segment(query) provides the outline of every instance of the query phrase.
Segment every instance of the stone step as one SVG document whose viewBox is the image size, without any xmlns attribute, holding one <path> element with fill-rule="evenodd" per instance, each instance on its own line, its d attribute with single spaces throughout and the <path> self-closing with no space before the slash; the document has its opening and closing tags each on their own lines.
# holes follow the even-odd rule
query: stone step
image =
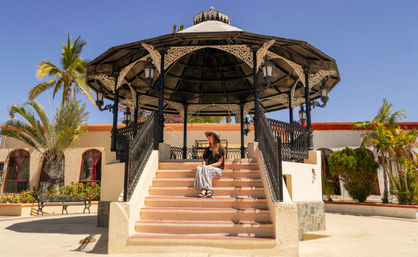
<svg viewBox="0 0 418 257">
<path fill-rule="evenodd" d="M 201 165 L 201 162 L 160 162 L 159 165 L 159 169 L 194 169 L 199 165 Z M 258 164 L 256 163 L 251 163 L 247 162 L 241 163 L 234 163 L 226 161 L 224 167 L 224 169 L 234 169 L 232 170 L 239 169 L 254 169 L 258 170 Z"/>
<path fill-rule="evenodd" d="M 265 198 L 265 193 L 263 187 L 213 187 L 214 195 L 219 196 L 249 196 L 259 198 Z M 181 196 L 196 197 L 200 191 L 195 189 L 192 187 L 186 187 L 188 186 L 182 187 L 157 187 L 151 186 L 149 190 L 150 195 L 173 196 Z"/>
<path fill-rule="evenodd" d="M 221 177 L 220 179 L 213 179 L 213 187 L 263 187 L 262 179 L 250 178 L 225 178 Z M 192 187 L 194 183 L 194 178 L 154 178 L 151 186 L 159 187 L 172 186 L 185 187 L 183 186 Z"/>
<path fill-rule="evenodd" d="M 136 222 L 135 229 L 136 232 L 153 233 L 180 234 L 200 234 L 203 230 L 205 234 L 217 233 L 226 233 L 234 235 L 236 234 L 243 233 L 256 236 L 273 236 L 274 234 L 273 224 L 269 222 L 267 223 L 251 221 L 240 221 L 236 222 L 230 221 L 192 221 L 188 220 L 184 221 L 180 220 L 165 220 L 161 221 L 149 220 L 141 220 Z"/>
<path fill-rule="evenodd" d="M 270 215 L 268 209 L 263 209 L 245 208 L 241 209 L 231 208 L 217 208 L 209 207 L 205 208 L 187 207 L 143 207 L 140 212 L 140 220 L 170 220 L 211 221 L 216 221 L 229 220 L 231 221 L 242 220 L 264 222 L 270 222 Z"/>
<path fill-rule="evenodd" d="M 225 196 L 215 196 L 211 198 L 186 197 L 178 196 L 149 196 L 145 198 L 145 206 L 148 207 L 197 207 L 234 208 L 246 208 L 267 209 L 267 203 L 265 198 L 260 198 L 244 197 L 236 198 Z"/>
<path fill-rule="evenodd" d="M 194 178 L 196 173 L 196 169 L 186 170 L 175 170 L 159 169 L 161 170 L 157 170 L 156 175 L 157 178 Z M 223 170 L 222 175 L 223 178 L 235 178 L 239 177 L 244 178 L 260 178 L 260 174 L 259 170 L 253 170 L 247 169 L 235 170 L 229 169 L 227 170 Z"/>
<path fill-rule="evenodd" d="M 256 255 L 266 255 L 265 249 L 274 249 L 277 243 L 275 238 L 272 236 L 262 236 L 246 233 L 208 233 L 194 234 L 152 233 L 136 232 L 128 238 L 128 244 L 134 247 L 138 246 L 142 253 L 146 252 L 150 254 L 163 253 L 167 254 L 179 251 L 180 253 L 184 253 L 186 251 L 194 252 L 199 251 L 205 251 L 215 250 L 216 253 L 230 253 L 238 254 L 238 249 L 242 255 L 243 254 L 248 255 L 249 251 L 252 253 L 260 253 Z M 272 251 L 277 252 L 277 250 Z"/>
</svg>

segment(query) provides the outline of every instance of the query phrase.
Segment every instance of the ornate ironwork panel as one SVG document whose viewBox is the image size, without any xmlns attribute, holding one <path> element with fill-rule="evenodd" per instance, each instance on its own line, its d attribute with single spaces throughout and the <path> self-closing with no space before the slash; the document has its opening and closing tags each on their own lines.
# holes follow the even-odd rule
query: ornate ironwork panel
<svg viewBox="0 0 418 257">
<path fill-rule="evenodd" d="M 282 156 L 282 160 L 287 160 L 302 161 L 308 157 L 309 145 L 308 146 L 309 138 L 309 129 L 304 127 L 297 123 L 292 123 L 292 124 L 284 122 L 271 119 L 266 119 L 270 126 L 273 134 L 276 140 L 280 137 L 282 146 L 282 150 L 281 152 Z"/>
<path fill-rule="evenodd" d="M 147 120 L 143 122 L 141 126 L 140 133 L 137 133 L 129 144 L 129 153 L 128 178 L 127 195 L 129 199 L 133 192 L 141 175 L 149 157 L 152 151 L 155 138 L 154 134 L 155 132 L 155 126 L 157 118 L 157 115 L 154 111 Z"/>
</svg>

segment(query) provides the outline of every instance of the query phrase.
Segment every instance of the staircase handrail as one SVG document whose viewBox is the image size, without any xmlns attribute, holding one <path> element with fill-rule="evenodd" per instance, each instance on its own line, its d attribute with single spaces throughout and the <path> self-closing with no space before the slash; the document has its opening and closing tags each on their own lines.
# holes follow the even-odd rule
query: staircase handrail
<svg viewBox="0 0 418 257">
<path fill-rule="evenodd" d="M 116 159 L 122 161 L 120 162 L 124 162 L 125 152 L 125 142 L 127 139 L 130 143 L 131 142 L 135 139 L 134 138 L 138 133 L 142 126 L 144 122 L 140 123 L 133 123 L 128 126 L 118 129 L 116 133 Z"/>
<path fill-rule="evenodd" d="M 303 159 L 308 159 L 309 145 L 309 138 L 310 132 L 308 128 L 303 126 L 298 123 L 287 123 L 285 122 L 267 118 L 267 120 L 270 125 L 273 134 L 276 140 L 280 137 L 281 141 L 282 148 L 281 152 L 283 160 L 303 161 Z"/>
<path fill-rule="evenodd" d="M 258 141 L 261 154 L 262 161 L 264 165 L 266 172 L 267 182 L 268 182 L 272 199 L 275 202 L 283 201 L 282 169 L 281 168 L 281 150 L 279 149 L 281 146 L 280 134 L 278 140 L 276 140 L 271 127 L 268 121 L 263 112 L 260 112 L 258 121 L 256 125 L 258 133 Z"/>
<path fill-rule="evenodd" d="M 126 140 L 129 138 L 125 138 L 124 142 L 125 148 L 125 159 L 124 157 L 125 166 L 124 201 L 128 201 L 130 198 L 142 174 L 149 157 L 150 157 L 154 145 L 156 129 L 155 128 L 157 119 L 157 115 L 154 111 L 145 122 L 141 123 L 139 132 L 134 136 L 132 140 Z"/>
</svg>

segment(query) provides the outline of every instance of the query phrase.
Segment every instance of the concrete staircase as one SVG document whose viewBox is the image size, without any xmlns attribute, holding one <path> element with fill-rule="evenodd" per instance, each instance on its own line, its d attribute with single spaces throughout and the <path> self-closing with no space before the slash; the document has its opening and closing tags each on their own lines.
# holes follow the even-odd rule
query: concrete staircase
<svg viewBox="0 0 418 257">
<path fill-rule="evenodd" d="M 145 205 L 140 211 L 140 220 L 135 223 L 135 233 L 129 237 L 130 244 L 167 245 L 200 245 L 212 247 L 256 247 L 273 247 L 275 243 L 274 230 L 266 200 L 263 184 L 257 164 L 243 160 L 238 162 L 226 161 L 222 177 L 214 180 L 214 198 L 197 198 L 199 192 L 193 188 L 193 184 L 197 162 L 161 162 L 149 190 L 149 194 L 145 199 Z"/>
</svg>

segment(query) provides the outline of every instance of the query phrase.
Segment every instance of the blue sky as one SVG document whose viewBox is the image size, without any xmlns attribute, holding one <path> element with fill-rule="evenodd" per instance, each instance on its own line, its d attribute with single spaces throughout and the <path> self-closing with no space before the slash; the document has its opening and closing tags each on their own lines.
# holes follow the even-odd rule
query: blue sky
<svg viewBox="0 0 418 257">
<path fill-rule="evenodd" d="M 74 37 L 79 35 L 88 42 L 81 57 L 92 60 L 110 47 L 169 33 L 173 24 L 183 24 L 187 27 L 191 26 L 193 16 L 202 10 L 208 10 L 210 6 L 231 16 L 231 24 L 246 31 L 306 41 L 336 59 L 342 80 L 330 94 L 330 101 L 325 109 L 317 108 L 313 110 L 312 117 L 313 122 L 334 122 L 367 120 L 372 119 L 384 97 L 393 103 L 395 110 L 403 109 L 407 111 L 408 121 L 418 121 L 417 105 L 418 87 L 418 0 L 393 1 L 377 0 L 362 1 L 358 0 L 301 1 L 253 1 L 233 0 L 225 1 L 188 0 L 166 1 L 110 1 L 106 0 L 72 1 L 32 1 L 28 0 L 14 1 L 2 0 L 0 7 L 0 70 L 0 123 L 4 123 L 8 117 L 8 107 L 12 104 L 20 104 L 26 100 L 29 90 L 39 82 L 35 76 L 35 68 L 43 60 L 49 60 L 58 65 L 62 43 L 66 40 L 68 32 Z M 81 95 L 79 96 L 88 106 L 90 113 L 89 123 L 98 124 L 112 123 L 112 118 L 109 112 L 101 113 Z M 60 101 L 59 97 L 52 99 L 52 92 L 46 92 L 37 99 L 52 113 Z M 267 115 L 276 119 L 288 121 L 288 111 L 281 111 Z"/>
</svg>

